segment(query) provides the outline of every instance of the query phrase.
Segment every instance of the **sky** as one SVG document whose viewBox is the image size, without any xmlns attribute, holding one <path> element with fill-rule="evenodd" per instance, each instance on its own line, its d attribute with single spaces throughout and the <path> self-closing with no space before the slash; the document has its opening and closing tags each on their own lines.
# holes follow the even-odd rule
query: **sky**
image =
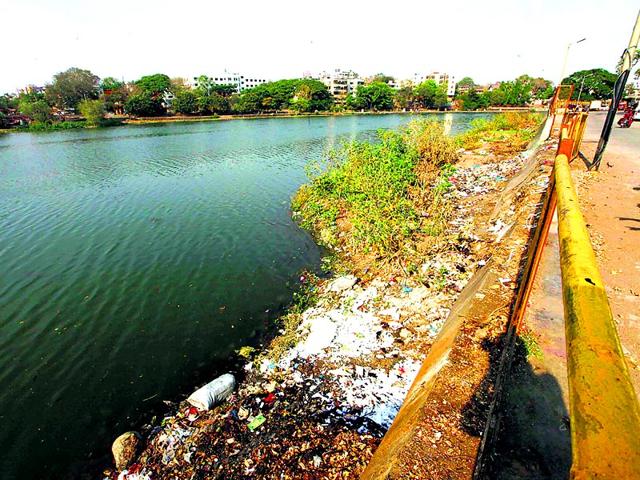
<svg viewBox="0 0 640 480">
<path fill-rule="evenodd" d="M 382 72 L 400 79 L 412 77 L 414 73 L 447 71 L 459 78 L 470 75 L 478 84 L 511 79 L 523 73 L 558 81 L 568 43 L 587 38 L 570 49 L 567 73 L 582 69 L 603 67 L 613 71 L 623 49 L 627 46 L 640 4 L 637 0 L 488 0 L 408 1 L 349 0 L 314 2 L 299 0 L 188 0 L 165 2 L 161 0 L 0 0 L 4 47 L 0 56 L 0 92 L 12 92 L 29 84 L 44 85 L 57 73 L 73 66 L 88 69 L 100 77 L 134 80 L 146 74 L 165 73 L 171 77 L 215 76 L 226 70 L 269 79 L 293 78 L 334 68 L 351 69 L 364 76 Z"/>
</svg>

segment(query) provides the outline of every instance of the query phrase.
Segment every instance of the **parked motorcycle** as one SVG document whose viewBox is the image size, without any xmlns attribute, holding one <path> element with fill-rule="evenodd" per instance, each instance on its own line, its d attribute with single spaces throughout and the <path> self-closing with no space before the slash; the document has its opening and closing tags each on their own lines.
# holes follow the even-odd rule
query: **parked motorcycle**
<svg viewBox="0 0 640 480">
<path fill-rule="evenodd" d="M 618 123 L 619 127 L 624 128 L 629 128 L 634 121 L 635 105 L 628 104 L 624 111 L 623 117 L 619 119 Z"/>
</svg>

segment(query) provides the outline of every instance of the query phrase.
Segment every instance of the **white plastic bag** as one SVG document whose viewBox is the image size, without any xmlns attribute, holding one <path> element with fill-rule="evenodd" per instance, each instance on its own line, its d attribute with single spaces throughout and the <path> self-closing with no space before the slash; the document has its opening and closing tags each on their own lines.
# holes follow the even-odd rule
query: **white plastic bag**
<svg viewBox="0 0 640 480">
<path fill-rule="evenodd" d="M 187 400 L 190 404 L 201 410 L 207 410 L 224 401 L 231 395 L 235 387 L 235 377 L 231 374 L 224 374 L 192 393 Z"/>
</svg>

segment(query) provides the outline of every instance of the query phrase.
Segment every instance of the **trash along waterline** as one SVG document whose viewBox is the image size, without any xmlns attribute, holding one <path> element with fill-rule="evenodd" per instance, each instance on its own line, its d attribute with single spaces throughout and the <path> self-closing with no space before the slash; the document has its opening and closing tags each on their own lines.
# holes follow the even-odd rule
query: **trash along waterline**
<svg viewBox="0 0 640 480">
<path fill-rule="evenodd" d="M 245 378 L 236 390 L 211 410 L 202 410 L 186 401 L 180 404 L 175 415 L 167 417 L 159 425 L 146 427 L 147 446 L 141 455 L 131 455 L 126 470 L 105 472 L 108 478 L 132 479 L 171 478 L 190 478 L 196 470 L 215 478 L 268 477 L 276 472 L 305 472 L 315 472 L 311 478 L 331 478 L 333 473 L 361 471 L 379 440 L 393 420 L 417 372 L 430 340 L 436 337 L 459 293 L 484 259 L 473 254 L 472 244 L 477 241 L 472 219 L 459 207 L 449 226 L 457 235 L 457 241 L 445 250 L 429 256 L 421 268 L 424 277 L 431 279 L 429 287 L 404 278 L 376 278 L 365 280 L 349 275 L 313 284 L 319 302 L 302 312 L 302 321 L 295 331 L 296 343 L 275 358 L 268 350 L 244 366 Z M 496 191 L 522 167 L 524 156 L 519 155 L 508 160 L 460 168 L 451 178 L 454 188 L 448 193 L 458 204 L 468 197 Z M 498 241 L 508 226 L 495 223 L 490 230 Z M 301 277 L 301 283 L 309 282 L 308 277 Z"/>
</svg>

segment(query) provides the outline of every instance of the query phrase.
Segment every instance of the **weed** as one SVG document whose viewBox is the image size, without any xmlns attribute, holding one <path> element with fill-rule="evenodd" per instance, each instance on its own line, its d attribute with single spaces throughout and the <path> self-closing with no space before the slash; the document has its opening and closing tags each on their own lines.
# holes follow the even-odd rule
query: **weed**
<svg viewBox="0 0 640 480">
<path fill-rule="evenodd" d="M 536 336 L 529 332 L 524 332 L 520 335 L 520 339 L 521 339 L 527 352 L 527 356 L 536 358 L 541 359 L 543 358 L 543 353 L 541 348 L 538 343 Z"/>
<path fill-rule="evenodd" d="M 442 207 L 444 194 L 451 186 L 448 179 L 452 171 L 452 164 L 458 159 L 454 140 L 445 135 L 443 125 L 433 121 L 415 121 L 397 131 L 380 131 L 376 143 L 352 142 L 330 154 L 324 165 L 317 164 L 310 168 L 311 182 L 301 188 L 293 199 L 292 206 L 301 225 L 315 233 L 320 242 L 351 256 L 391 257 L 401 252 L 410 240 L 421 234 L 440 234 L 442 218 L 436 218 L 436 226 L 424 222 L 420 212 L 431 210 L 447 213 L 447 209 Z M 442 182 L 432 189 L 433 182 L 440 175 Z M 439 205 L 433 210 L 434 202 Z"/>
<path fill-rule="evenodd" d="M 509 155 L 522 150 L 533 138 L 542 120 L 542 115 L 533 113 L 508 112 L 503 114 L 495 115 L 491 120 L 483 119 L 476 119 L 471 122 L 471 128 L 466 132 L 460 135 L 456 139 L 457 144 L 467 150 L 473 150 L 478 149 L 488 144 L 490 150 L 494 153 Z"/>
</svg>

